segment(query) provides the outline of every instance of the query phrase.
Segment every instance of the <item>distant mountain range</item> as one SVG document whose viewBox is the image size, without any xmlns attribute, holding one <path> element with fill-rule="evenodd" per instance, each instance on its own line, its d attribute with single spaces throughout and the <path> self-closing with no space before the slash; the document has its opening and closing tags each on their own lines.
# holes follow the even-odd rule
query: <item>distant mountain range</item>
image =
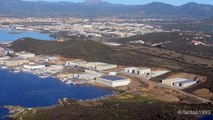
<svg viewBox="0 0 213 120">
<path fill-rule="evenodd" d="M 129 5 L 113 4 L 99 0 L 88 0 L 85 2 L 80 3 L 62 2 L 55 2 L 33 1 L 10 0 L 9 0 L 0 0 L 1 4 L 0 5 L 0 16 L 26 17 L 44 17 L 48 16 L 53 17 L 91 17 L 89 18 L 98 17 L 112 17 L 114 16 L 124 18 L 201 18 L 201 19 L 205 18 L 209 18 L 213 17 L 213 5 L 202 4 L 192 3 L 194 2 L 189 3 L 179 6 L 175 6 L 163 3 L 158 2 L 154 2 L 149 4 L 143 5 Z"/>
</svg>

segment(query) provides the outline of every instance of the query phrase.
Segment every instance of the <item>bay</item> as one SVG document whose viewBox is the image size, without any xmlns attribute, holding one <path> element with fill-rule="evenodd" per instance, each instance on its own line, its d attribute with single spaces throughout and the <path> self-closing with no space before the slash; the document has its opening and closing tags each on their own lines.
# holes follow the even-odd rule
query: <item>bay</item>
<svg viewBox="0 0 213 120">
<path fill-rule="evenodd" d="M 1 29 L 0 30 L 0 41 L 5 41 L 3 42 L 11 41 L 15 41 L 15 40 L 27 37 L 38 39 L 43 40 L 54 40 L 54 38 L 49 36 L 49 34 L 42 33 L 29 31 L 23 31 L 19 33 L 10 33 L 14 31 L 13 30 Z"/>
<path fill-rule="evenodd" d="M 21 106 L 31 108 L 35 107 L 39 107 L 50 106 L 58 103 L 58 99 L 65 98 L 72 98 L 85 100 L 99 97 L 111 94 L 113 94 L 113 91 L 104 89 L 102 88 L 89 85 L 66 85 L 65 83 L 61 82 L 57 79 L 51 77 L 43 79 L 35 75 L 30 73 L 26 73 L 22 72 L 18 73 L 9 72 L 9 70 L 6 70 L 0 69 L 0 117 L 4 116 L 8 114 L 8 111 L 2 108 L 5 105 Z"/>
</svg>

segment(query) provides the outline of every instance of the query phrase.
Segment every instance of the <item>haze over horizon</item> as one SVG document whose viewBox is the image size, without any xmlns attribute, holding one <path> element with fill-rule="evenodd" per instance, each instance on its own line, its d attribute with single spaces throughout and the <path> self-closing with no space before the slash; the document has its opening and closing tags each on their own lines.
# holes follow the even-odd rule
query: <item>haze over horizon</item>
<svg viewBox="0 0 213 120">
<path fill-rule="evenodd" d="M 133 1 L 127 0 L 102 0 L 104 1 L 116 4 L 120 4 L 135 5 L 140 5 L 149 3 L 154 2 L 158 2 L 167 3 L 173 5 L 182 5 L 190 2 L 194 2 L 204 4 L 209 4 L 213 5 L 213 1 L 211 0 L 201 0 L 203 1 L 199 0 L 177 0 L 173 1 L 169 0 L 133 0 L 135 1 L 131 0 Z M 55 2 L 65 1 L 68 2 L 83 2 L 87 0 L 23 0 L 26 1 L 40 1 Z M 90 0 L 93 1 L 101 1 L 99 0 Z"/>
</svg>

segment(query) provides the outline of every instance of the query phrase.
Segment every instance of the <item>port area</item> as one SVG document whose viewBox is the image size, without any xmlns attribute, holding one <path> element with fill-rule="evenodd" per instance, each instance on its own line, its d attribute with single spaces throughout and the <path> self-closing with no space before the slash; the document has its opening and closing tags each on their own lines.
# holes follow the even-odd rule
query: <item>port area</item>
<svg viewBox="0 0 213 120">
<path fill-rule="evenodd" d="M 157 67 L 152 67 L 142 66 L 138 67 L 128 66 L 123 66 L 119 65 L 100 62 L 93 62 L 82 60 L 84 59 L 68 58 L 57 56 L 35 55 L 35 54 L 23 51 L 21 52 L 17 52 L 7 49 L 1 48 L 2 54 L 0 58 L 1 69 L 7 69 L 11 72 L 17 73 L 20 72 L 28 72 L 36 75 L 42 78 L 53 77 L 62 82 L 68 85 L 73 85 L 90 84 L 96 86 L 102 87 L 108 89 L 112 89 L 116 91 L 120 91 L 121 96 L 126 93 L 136 95 L 134 94 L 144 97 L 148 97 L 152 99 L 169 102 L 174 102 L 197 103 L 202 103 L 211 102 L 211 101 L 201 97 L 195 96 L 184 91 L 184 89 L 190 88 L 202 83 L 206 81 L 207 77 L 203 76 L 178 72 L 180 73 L 174 73 L 173 70 Z M 166 81 L 172 79 L 172 81 L 163 83 L 164 79 Z M 106 98 L 111 96 L 102 96 Z M 177 79 L 182 79 L 179 81 L 175 80 Z"/>
<path fill-rule="evenodd" d="M 5 49 L 1 49 L 2 53 L 0 59 L 1 69 L 6 69 L 15 74 L 21 72 L 26 72 L 37 75 L 37 76 L 42 78 L 53 77 L 67 85 L 80 84 L 89 84 L 107 89 L 111 89 L 115 91 L 113 94 L 102 96 L 98 98 L 83 100 L 77 100 L 77 102 L 83 105 L 100 103 L 101 104 L 107 102 L 129 102 L 129 101 L 142 102 L 167 103 L 200 104 L 213 103 L 207 98 L 202 98 L 204 97 L 188 93 L 184 90 L 188 88 L 193 87 L 206 81 L 207 77 L 193 74 L 178 72 L 165 68 L 144 66 L 124 66 L 113 64 L 100 62 L 96 62 L 86 61 L 82 59 L 70 58 L 66 58 L 59 56 L 35 55 L 35 54 L 23 51 L 21 52 L 16 52 L 11 50 Z M 13 108 L 11 112 L 16 114 L 25 114 L 25 112 L 34 112 L 41 108 L 29 108 L 11 107 Z M 71 100 L 66 98 L 62 98 L 59 102 L 59 106 L 73 105 Z M 54 109 L 57 105 L 49 107 L 43 108 L 40 109 Z M 169 82 L 162 83 L 164 80 Z"/>
</svg>

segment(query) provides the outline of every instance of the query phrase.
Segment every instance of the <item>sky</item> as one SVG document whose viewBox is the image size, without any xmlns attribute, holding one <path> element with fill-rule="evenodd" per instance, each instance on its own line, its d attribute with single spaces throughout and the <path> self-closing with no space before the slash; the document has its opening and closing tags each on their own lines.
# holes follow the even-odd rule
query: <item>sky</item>
<svg viewBox="0 0 213 120">
<path fill-rule="evenodd" d="M 213 0 L 103 0 L 111 3 L 120 4 L 125 4 L 134 5 L 145 4 L 150 3 L 155 1 L 157 2 L 161 2 L 170 4 L 175 5 L 181 5 L 189 2 L 193 2 L 207 4 L 212 4 L 213 6 Z M 43 1 L 56 2 L 61 1 L 76 2 L 82 2 L 86 0 L 40 0 Z M 25 0 L 28 1 L 38 1 L 36 0 Z"/>
</svg>

